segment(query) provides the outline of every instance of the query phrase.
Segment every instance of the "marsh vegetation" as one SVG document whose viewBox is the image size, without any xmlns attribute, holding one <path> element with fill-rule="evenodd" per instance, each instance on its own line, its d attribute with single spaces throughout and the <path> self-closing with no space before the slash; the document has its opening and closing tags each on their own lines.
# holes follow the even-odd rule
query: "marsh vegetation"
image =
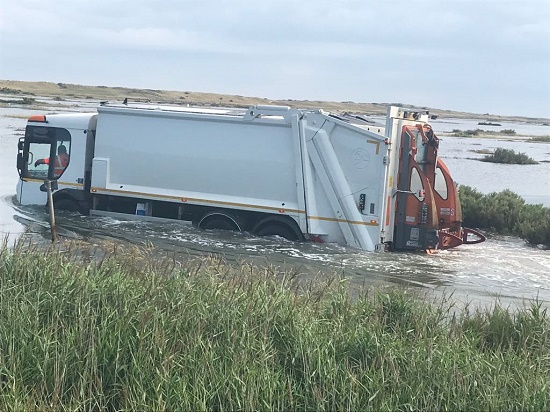
<svg viewBox="0 0 550 412">
<path fill-rule="evenodd" d="M 484 229 L 499 233 L 517 236 L 534 245 L 542 244 L 550 248 L 550 208 L 537 204 L 527 204 L 520 196 L 509 190 L 491 193 L 486 195 L 468 186 L 460 186 L 460 199 L 462 208 L 464 225 Z"/>
<path fill-rule="evenodd" d="M 0 394 L 0 410 L 443 410 L 549 410 L 548 378 L 550 371 L 550 320 L 542 303 L 534 301 L 529 306 L 513 312 L 498 305 L 484 309 L 458 309 L 449 302 L 427 303 L 402 290 L 352 290 L 345 280 L 333 276 L 306 283 L 272 268 L 230 267 L 215 257 L 189 263 L 172 258 L 160 259 L 154 249 L 115 247 L 108 252 L 62 243 L 47 251 L 19 245 L 14 249 L 3 248 L 0 253 Z"/>
<path fill-rule="evenodd" d="M 506 164 L 519 164 L 526 165 L 539 164 L 534 159 L 524 153 L 519 153 L 511 149 L 498 148 L 492 153 L 487 155 L 480 160 L 486 162 Z"/>
<path fill-rule="evenodd" d="M 546 135 L 544 136 L 535 136 L 530 138 L 529 141 L 532 142 L 550 143 L 550 135 Z"/>
<path fill-rule="evenodd" d="M 489 137 L 501 135 L 508 136 L 516 136 L 516 131 L 512 129 L 503 129 L 499 131 L 495 131 L 479 129 L 467 129 L 469 130 L 452 129 L 451 135 L 455 137 L 472 137 L 491 136 Z"/>
</svg>

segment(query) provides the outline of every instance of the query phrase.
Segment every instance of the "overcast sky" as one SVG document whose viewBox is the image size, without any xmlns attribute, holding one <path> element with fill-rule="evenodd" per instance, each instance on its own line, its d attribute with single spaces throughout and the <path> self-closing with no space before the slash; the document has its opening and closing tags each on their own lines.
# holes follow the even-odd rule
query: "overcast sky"
<svg viewBox="0 0 550 412">
<path fill-rule="evenodd" d="M 246 0 L 0 0 L 0 79 L 38 81 L 235 94 L 270 98 L 368 102 L 391 102 L 481 113 L 550 117 L 550 0 Z"/>
</svg>

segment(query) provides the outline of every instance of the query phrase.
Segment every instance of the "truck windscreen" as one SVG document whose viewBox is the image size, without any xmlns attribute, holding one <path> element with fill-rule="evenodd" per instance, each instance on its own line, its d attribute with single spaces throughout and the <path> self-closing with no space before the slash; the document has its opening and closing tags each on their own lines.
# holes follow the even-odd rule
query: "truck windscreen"
<svg viewBox="0 0 550 412">
<path fill-rule="evenodd" d="M 53 180 L 57 179 L 63 174 L 69 163 L 70 156 L 71 136 L 68 130 L 61 128 L 28 125 L 26 129 L 22 149 L 19 154 L 18 167 L 21 177 L 26 178 L 42 180 L 48 179 Z"/>
</svg>

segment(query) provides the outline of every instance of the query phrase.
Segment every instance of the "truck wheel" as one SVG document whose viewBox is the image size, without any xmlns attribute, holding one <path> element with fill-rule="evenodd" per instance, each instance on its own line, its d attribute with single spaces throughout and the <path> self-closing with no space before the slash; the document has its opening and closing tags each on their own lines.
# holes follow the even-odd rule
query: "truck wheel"
<svg viewBox="0 0 550 412">
<path fill-rule="evenodd" d="M 80 206 L 78 202 L 74 200 L 66 198 L 61 198 L 63 199 L 54 200 L 54 208 L 57 210 L 65 210 L 71 212 L 77 212 L 82 213 Z"/>
<path fill-rule="evenodd" d="M 288 240 L 294 241 L 298 240 L 298 236 L 287 226 L 283 224 L 279 223 L 268 223 L 260 228 L 260 229 L 256 231 L 256 235 L 261 236 L 279 236 Z"/>
<path fill-rule="evenodd" d="M 232 219 L 224 215 L 217 214 L 209 216 L 204 218 L 199 222 L 198 226 L 203 229 L 208 229 L 229 230 L 240 231 L 238 224 Z"/>
</svg>

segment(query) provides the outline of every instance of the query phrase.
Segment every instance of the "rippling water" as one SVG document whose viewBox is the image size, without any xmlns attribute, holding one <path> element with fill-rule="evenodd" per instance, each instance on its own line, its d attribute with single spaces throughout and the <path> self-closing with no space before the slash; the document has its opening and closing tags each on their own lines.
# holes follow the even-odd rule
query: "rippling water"
<svg viewBox="0 0 550 412">
<path fill-rule="evenodd" d="M 180 222 L 147 222 L 99 217 L 85 217 L 61 211 L 56 215 L 59 236 L 93 243 L 104 239 L 138 244 L 151 243 L 161 250 L 189 257 L 217 254 L 234 263 L 245 261 L 261 265 L 270 265 L 280 270 L 289 270 L 305 277 L 317 276 L 320 272 L 343 275 L 356 285 L 399 285 L 436 295 L 451 294 L 459 302 L 492 303 L 496 295 L 504 304 L 521 305 L 524 299 L 539 299 L 550 303 L 550 252 L 525 245 L 520 239 L 507 237 L 490 237 L 484 244 L 464 246 L 432 255 L 401 253 L 367 253 L 350 248 L 331 244 L 295 243 L 276 238 L 259 238 L 243 233 L 200 230 Z M 550 205 L 550 162 L 532 166 L 497 165 L 473 160 L 478 155 L 471 150 L 495 147 L 519 147 L 537 160 L 550 160 L 550 145 L 480 139 L 443 138 L 441 154 L 457 180 L 485 192 L 510 188 L 532 202 Z M 15 186 L 18 176 L 15 168 L 16 144 L 25 124 L 25 117 L 33 113 L 27 110 L 0 108 L 0 158 L 4 166 L 0 172 L 0 230 L 4 235 L 9 234 L 11 243 L 20 236 L 47 243 L 49 235 L 48 217 L 43 207 L 20 207 L 14 203 Z"/>
</svg>

